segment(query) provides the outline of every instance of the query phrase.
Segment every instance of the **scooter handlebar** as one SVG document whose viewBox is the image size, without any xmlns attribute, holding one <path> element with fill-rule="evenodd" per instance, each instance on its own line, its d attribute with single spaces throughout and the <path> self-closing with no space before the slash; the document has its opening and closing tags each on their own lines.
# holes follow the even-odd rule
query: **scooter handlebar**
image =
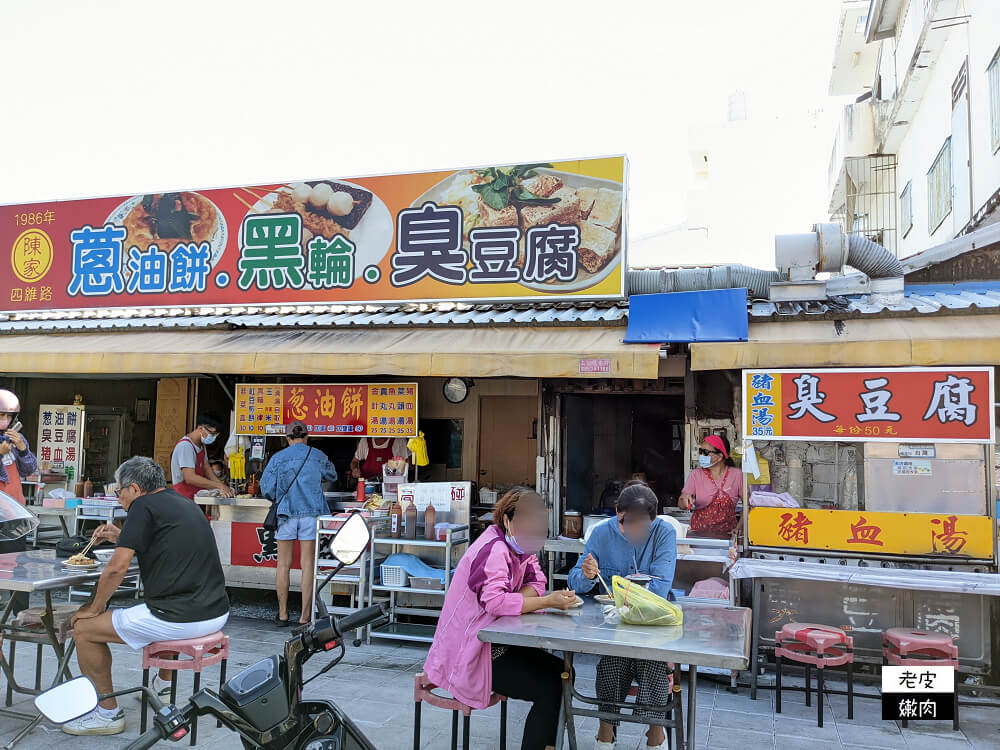
<svg viewBox="0 0 1000 750">
<path fill-rule="evenodd" d="M 160 728 L 155 725 L 141 735 L 130 744 L 126 746 L 124 750 L 146 750 L 151 747 L 164 738 Z"/>
<path fill-rule="evenodd" d="M 319 649 L 325 648 L 327 644 L 340 638 L 346 633 L 360 629 L 384 617 L 386 613 L 384 605 L 378 604 L 352 613 L 343 618 L 337 619 L 330 617 L 317 621 L 312 630 L 312 637 L 314 648 Z"/>
</svg>

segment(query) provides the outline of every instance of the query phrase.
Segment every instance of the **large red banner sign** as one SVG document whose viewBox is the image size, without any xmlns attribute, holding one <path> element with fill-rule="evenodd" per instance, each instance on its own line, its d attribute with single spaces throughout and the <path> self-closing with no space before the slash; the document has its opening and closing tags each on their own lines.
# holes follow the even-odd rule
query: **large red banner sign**
<svg viewBox="0 0 1000 750">
<path fill-rule="evenodd" d="M 992 367 L 964 368 L 830 369 L 800 370 L 747 370 L 743 372 L 744 399 L 743 408 L 745 437 L 769 440 L 817 440 L 915 442 L 961 442 L 992 443 L 994 439 L 994 388 Z"/>
</svg>

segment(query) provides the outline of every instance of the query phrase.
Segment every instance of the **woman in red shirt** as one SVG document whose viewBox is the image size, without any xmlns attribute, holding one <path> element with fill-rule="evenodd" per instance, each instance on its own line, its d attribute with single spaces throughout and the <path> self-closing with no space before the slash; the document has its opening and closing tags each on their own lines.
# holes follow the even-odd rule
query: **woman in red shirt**
<svg viewBox="0 0 1000 750">
<path fill-rule="evenodd" d="M 699 449 L 699 466 L 688 477 L 679 500 L 679 506 L 683 509 L 692 509 L 692 515 L 690 525 L 693 536 L 702 535 L 726 537 L 737 527 L 736 504 L 743 491 L 743 473 L 736 468 L 730 456 L 730 447 L 725 435 L 708 435 Z"/>
</svg>

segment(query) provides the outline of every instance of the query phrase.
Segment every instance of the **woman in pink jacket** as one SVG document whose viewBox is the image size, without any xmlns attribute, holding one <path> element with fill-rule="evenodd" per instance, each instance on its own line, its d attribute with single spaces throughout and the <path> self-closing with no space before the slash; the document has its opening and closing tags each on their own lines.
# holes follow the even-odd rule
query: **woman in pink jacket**
<svg viewBox="0 0 1000 750">
<path fill-rule="evenodd" d="M 500 617 L 520 615 L 546 608 L 566 609 L 576 602 L 576 594 L 567 590 L 545 595 L 546 580 L 537 558 L 547 535 L 548 517 L 543 500 L 531 489 L 517 488 L 504 495 L 494 508 L 494 522 L 462 557 L 451 582 L 424 669 L 429 680 L 473 708 L 486 708 L 492 692 L 533 703 L 527 717 L 521 745 L 522 750 L 539 750 L 554 747 L 561 699 L 562 660 L 540 649 L 493 645 L 479 641 L 477 632 Z"/>
</svg>

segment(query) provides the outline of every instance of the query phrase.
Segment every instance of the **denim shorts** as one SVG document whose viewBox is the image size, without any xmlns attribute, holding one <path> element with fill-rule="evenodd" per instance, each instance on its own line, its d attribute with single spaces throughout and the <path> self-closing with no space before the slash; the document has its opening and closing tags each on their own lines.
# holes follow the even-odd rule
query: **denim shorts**
<svg viewBox="0 0 1000 750">
<path fill-rule="evenodd" d="M 281 541 L 292 541 L 296 540 L 307 541 L 316 540 L 316 517 L 310 516 L 302 517 L 279 517 L 279 522 L 274 539 Z"/>
</svg>

